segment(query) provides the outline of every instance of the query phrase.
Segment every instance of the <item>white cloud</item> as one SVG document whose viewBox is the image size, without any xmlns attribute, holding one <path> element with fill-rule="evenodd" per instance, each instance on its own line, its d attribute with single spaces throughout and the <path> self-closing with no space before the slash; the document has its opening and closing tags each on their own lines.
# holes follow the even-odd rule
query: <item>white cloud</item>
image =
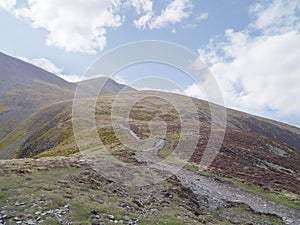
<svg viewBox="0 0 300 225">
<path fill-rule="evenodd" d="M 154 18 L 149 25 L 149 29 L 161 28 L 165 27 L 171 24 L 174 24 L 180 22 L 184 19 L 186 19 L 190 16 L 191 12 L 192 4 L 190 0 L 175 0 L 169 4 L 166 9 L 162 11 L 160 15 Z"/>
<path fill-rule="evenodd" d="M 129 2 L 128 3 L 132 5 L 136 10 L 139 15 L 143 12 L 147 12 L 145 13 L 152 12 L 153 10 L 153 4 L 152 0 L 129 0 Z"/>
<path fill-rule="evenodd" d="M 34 65 L 43 69 L 51 73 L 58 75 L 62 73 L 63 72 L 63 68 L 60 68 L 58 67 L 49 60 L 44 58 L 31 59 L 24 57 L 17 57 L 21 60 Z"/>
<path fill-rule="evenodd" d="M 259 3 L 251 7 L 250 12 L 255 18 L 255 19 L 251 25 L 256 28 L 263 30 L 265 32 L 277 33 L 280 32 L 287 32 L 296 29 L 300 29 L 300 20 L 298 16 L 300 12 L 300 1 L 296 0 L 274 0 L 272 1 L 268 1 Z"/>
<path fill-rule="evenodd" d="M 104 48 L 106 44 L 106 29 L 111 27 L 115 28 L 120 26 L 122 22 L 121 16 L 117 14 L 118 8 L 121 5 L 120 0 L 106 0 L 98 1 L 92 0 L 88 1 L 76 0 L 50 0 L 28 0 L 28 6 L 18 7 L 15 5 L 15 1 L 2 1 L 0 6 L 19 17 L 28 19 L 35 28 L 42 28 L 48 31 L 46 44 L 58 47 L 70 52 L 76 52 L 93 53 Z"/>
<path fill-rule="evenodd" d="M 98 74 L 96 75 L 87 77 L 87 76 L 72 74 L 62 74 L 58 75 L 58 76 L 69 82 L 78 82 L 82 81 L 96 78 L 101 77 L 107 77 L 104 75 Z"/>
<path fill-rule="evenodd" d="M 133 22 L 136 27 L 137 28 L 141 30 L 147 29 L 146 28 L 153 15 L 153 13 L 151 12 L 148 13 L 142 16 L 138 19 L 133 21 Z"/>
<path fill-rule="evenodd" d="M 69 82 L 75 83 L 73 82 L 79 82 L 83 80 L 84 80 L 82 76 L 80 75 L 60 75 L 58 76 L 65 80 Z"/>
<path fill-rule="evenodd" d="M 2 8 L 9 11 L 10 10 L 16 5 L 17 1 L 15 0 L 0 0 L 0 8 Z"/>
<path fill-rule="evenodd" d="M 148 22 L 149 22 L 153 15 L 153 4 L 152 0 L 128 0 L 127 4 L 128 4 L 134 7 L 137 13 L 140 17 L 139 18 L 134 20 L 133 22 L 136 28 L 143 30 L 147 27 Z M 144 15 L 141 15 L 142 14 Z"/>
<path fill-rule="evenodd" d="M 233 57 L 233 61 L 221 61 L 212 65 L 211 69 L 216 76 L 224 93 L 227 104 L 234 106 L 243 107 L 249 109 L 254 109 L 255 111 L 264 110 L 268 108 L 275 110 L 279 110 L 284 113 L 290 113 L 299 110 L 299 104 L 294 101 L 295 97 L 300 96 L 300 91 L 299 87 L 300 81 L 300 68 L 299 64 L 300 54 L 300 35 L 294 31 L 286 34 L 273 36 L 255 38 L 240 51 L 237 47 L 242 43 L 234 42 L 233 46 L 228 46 L 228 55 Z M 235 34 L 239 37 L 239 33 Z"/>
<path fill-rule="evenodd" d="M 300 56 L 300 43 L 299 22 L 295 23 L 295 21 L 299 21 L 295 8 L 299 1 L 281 1 L 275 0 L 270 3 L 269 7 L 265 6 L 257 6 L 251 10 L 252 16 L 255 12 L 255 20 L 250 24 L 249 28 L 241 31 L 235 31 L 230 29 L 225 32 L 225 41 L 221 42 L 211 40 L 205 49 L 199 49 L 200 58 L 206 62 L 214 74 L 223 94 L 227 106 L 247 111 L 253 113 L 292 123 L 300 127 L 300 107 L 298 99 L 300 95 L 300 66 L 299 62 Z M 291 7 L 277 9 L 278 5 L 282 6 L 283 2 Z M 260 33 L 260 35 L 253 36 L 254 33 Z M 192 86 L 188 88 L 195 91 Z M 285 21 L 287 17 L 290 22 Z"/>
<path fill-rule="evenodd" d="M 132 0 L 134 6 L 137 10 L 138 14 L 141 14 L 141 9 L 143 9 L 144 14 L 134 21 L 135 26 L 139 29 L 143 30 L 147 28 L 151 29 L 158 29 L 166 27 L 170 25 L 173 25 L 182 21 L 190 17 L 193 6 L 191 0 L 174 0 L 167 5 L 165 9 L 161 11 L 159 15 L 156 15 L 153 10 L 153 5 L 149 3 L 151 1 L 136 0 L 134 1 Z"/>
<path fill-rule="evenodd" d="M 127 84 L 127 81 L 125 79 L 118 75 L 116 75 L 112 77 L 115 81 L 121 84 Z"/>
<path fill-rule="evenodd" d="M 94 54 L 99 50 L 103 50 L 107 43 L 107 30 L 110 28 L 117 28 L 125 23 L 125 15 L 126 11 L 129 7 L 133 7 L 139 16 L 132 21 L 136 28 L 143 30 L 147 28 L 153 30 L 175 25 L 190 17 L 193 9 L 192 0 L 172 0 L 159 12 L 154 11 L 154 0 L 103 0 L 99 1 L 95 0 L 39 0 L 0 0 L 0 8 L 7 10 L 15 16 L 19 18 L 26 19 L 31 23 L 34 28 L 43 29 L 47 31 L 46 45 L 53 46 L 63 49 L 68 52 L 77 52 Z M 207 18 L 207 12 L 199 15 L 198 20 L 203 20 Z"/>
<path fill-rule="evenodd" d="M 70 82 L 77 82 L 82 80 L 84 78 L 80 75 L 70 74 L 64 74 L 64 69 L 56 66 L 53 62 L 48 59 L 42 58 L 31 59 L 24 57 L 17 57 L 21 60 L 34 65 L 43 69 L 60 77 Z"/>
<path fill-rule="evenodd" d="M 207 100 L 206 96 L 201 90 L 199 86 L 200 85 L 194 84 L 193 84 L 189 86 L 183 91 L 184 94 L 192 97 L 199 98 L 205 100 Z"/>
<path fill-rule="evenodd" d="M 203 12 L 205 13 L 202 13 L 196 17 L 196 21 L 199 22 L 203 21 L 208 19 L 209 14 L 207 12 Z"/>
</svg>

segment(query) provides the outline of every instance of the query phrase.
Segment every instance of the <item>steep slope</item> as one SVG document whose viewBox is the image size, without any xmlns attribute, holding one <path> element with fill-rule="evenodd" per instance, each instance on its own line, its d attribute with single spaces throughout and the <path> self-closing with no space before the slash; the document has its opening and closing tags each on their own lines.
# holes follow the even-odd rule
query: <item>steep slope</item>
<svg viewBox="0 0 300 225">
<path fill-rule="evenodd" d="M 22 121 L 32 114 L 37 111 L 38 108 L 44 105 L 63 97 L 71 97 L 76 85 L 70 83 L 42 69 L 20 60 L 0 53 L 0 114 L 1 112 L 0 121 L 1 126 L 0 139 L 1 140 L 17 127 Z"/>
<path fill-rule="evenodd" d="M 0 94 L 4 94 L 7 91 L 15 89 L 17 84 L 22 84 L 28 86 L 32 85 L 32 82 L 37 81 L 51 84 L 57 86 L 61 88 L 74 88 L 74 85 L 62 79 L 57 76 L 46 71 L 40 68 L 13 57 L 0 53 L 0 76 L 1 74 L 0 81 L 0 90 L 1 90 Z"/>
<path fill-rule="evenodd" d="M 300 159 L 299 151 L 300 129 L 282 123 L 228 109 L 228 118 L 225 136 L 220 152 L 209 168 L 213 172 L 225 177 L 234 178 L 249 183 L 258 185 L 267 189 L 280 192 L 284 190 L 296 194 L 300 194 L 298 187 L 300 183 L 299 179 L 300 171 L 299 163 Z M 78 151 L 73 134 L 71 119 L 71 101 L 63 101 L 63 102 L 52 105 L 37 113 L 23 128 L 29 136 L 24 144 L 18 145 L 17 158 L 23 157 L 68 155 Z M 144 139 L 150 135 L 149 123 L 154 117 L 159 117 L 167 123 L 167 133 L 166 144 L 159 154 L 163 158 L 171 154 L 178 144 L 181 131 L 180 121 L 178 115 L 172 105 L 168 104 L 161 100 L 148 98 L 136 103 L 130 113 L 130 123 L 131 129 Z M 131 160 L 135 152 L 124 147 L 119 152 L 119 140 L 114 136 L 114 132 L 111 127 L 111 104 L 117 95 L 109 94 L 102 97 L 97 104 L 95 117 L 100 136 L 105 144 L 113 145 L 109 147 L 116 156 L 126 161 Z M 190 115 L 200 122 L 201 131 L 196 149 L 189 161 L 190 165 L 196 165 L 200 162 L 209 139 L 211 118 L 208 103 L 194 98 L 198 111 L 198 115 Z M 118 96 L 125 108 L 127 102 L 139 95 L 143 96 L 144 92 L 136 92 L 134 93 L 124 93 Z M 153 92 L 154 96 L 175 95 L 165 93 Z M 185 101 L 186 97 L 182 96 L 174 96 L 179 100 Z M 186 148 L 182 148 L 179 155 L 185 155 Z M 86 123 L 90 124 L 93 120 L 92 116 Z M 83 132 L 88 134 L 90 125 Z M 86 99 L 87 105 L 90 99 Z M 35 124 L 39 127 L 34 129 Z M 187 140 L 186 145 L 190 144 Z"/>
<path fill-rule="evenodd" d="M 136 91 L 135 89 L 130 87 L 126 85 L 120 84 L 113 80 L 109 78 L 102 76 L 104 77 L 99 77 L 87 80 L 81 81 L 79 86 L 79 90 L 85 93 L 87 93 L 93 96 L 97 96 L 99 94 L 118 93 L 121 92 L 132 92 Z M 99 93 L 99 86 L 101 86 L 102 88 L 101 93 Z"/>
<path fill-rule="evenodd" d="M 219 153 L 207 170 L 200 172 L 198 166 L 208 141 L 211 127 L 211 117 L 208 103 L 194 98 L 198 113 L 189 116 L 198 120 L 201 131 L 195 151 L 183 170 L 176 174 L 177 180 L 184 188 L 179 191 L 179 200 L 184 196 L 193 196 L 192 202 L 196 204 L 193 212 L 202 214 L 201 204 L 205 202 L 213 208 L 215 203 L 220 210 L 235 208 L 234 215 L 242 223 L 251 223 L 255 221 L 243 220 L 244 212 L 242 204 L 248 205 L 257 214 L 258 221 L 265 217 L 264 213 L 277 215 L 283 219 L 286 224 L 295 224 L 300 208 L 299 195 L 300 160 L 299 149 L 296 147 L 300 140 L 299 129 L 282 123 L 228 109 L 228 122 L 224 141 Z M 168 96 L 172 96 L 178 101 L 187 101 L 186 97 L 172 94 L 157 92 L 135 92 L 118 95 L 113 94 L 103 95 L 97 102 L 95 115 L 86 120 L 86 127 L 82 131 L 87 138 L 84 143 L 87 147 L 94 146 L 90 135 L 92 123 L 95 118 L 99 136 L 109 152 L 118 159 L 127 164 L 137 166 L 144 165 L 154 154 L 160 160 L 164 159 L 172 154 L 178 145 L 181 131 L 180 120 L 178 114 L 172 105 L 164 100 Z M 121 144 L 111 126 L 111 114 L 112 104 L 116 96 L 119 98 L 120 108 L 125 107 L 133 99 L 140 99 L 131 110 L 129 117 L 130 130 L 136 134 L 138 138 L 144 140 L 151 135 L 151 127 L 158 131 L 162 120 L 151 120 L 158 117 L 166 122 L 167 128 L 165 142 L 161 149 L 146 156 L 143 161 L 140 157 L 140 153 Z M 44 151 L 48 139 L 38 135 L 46 132 L 39 130 L 23 145 L 19 149 L 17 157 L 38 157 L 65 155 L 78 151 L 75 141 L 72 137 L 71 118 L 71 102 L 61 102 L 59 111 L 69 111 L 62 118 L 59 126 L 55 125 L 58 121 L 50 119 L 49 123 L 54 125 L 49 131 L 50 136 L 62 126 L 64 133 L 60 136 L 67 141 L 58 145 L 54 138 L 49 150 Z M 175 153 L 178 158 L 186 154 L 186 146 L 190 144 L 187 138 Z M 57 104 L 40 113 L 39 117 L 45 114 L 45 118 L 52 116 L 46 113 L 58 108 Z M 67 164 L 78 165 L 72 161 L 76 155 L 69 158 L 60 158 Z M 85 98 L 86 107 L 93 106 L 94 100 Z M 119 168 L 115 168 L 108 161 L 106 165 L 112 171 L 119 171 Z M 92 164 L 95 156 L 94 154 L 90 159 L 87 154 L 87 164 Z M 51 158 L 44 158 L 42 164 L 48 164 Z M 106 186 L 97 185 L 97 190 L 104 190 Z M 163 187 L 159 187 L 149 193 L 157 193 Z M 216 219 L 220 224 L 228 219 L 219 220 L 216 214 Z M 189 109 L 184 109 L 181 113 L 189 114 Z M 120 202 L 127 198 L 120 194 Z M 184 191 L 193 190 L 187 195 L 183 195 Z M 149 191 L 146 187 L 145 192 L 141 195 L 147 195 Z M 171 208 L 173 200 L 169 199 L 168 203 Z M 190 203 L 184 203 L 182 207 L 188 207 Z M 193 217 L 197 224 L 202 222 Z M 221 216 L 223 212 L 217 211 L 217 215 Z M 125 179 L 131 179 L 126 176 L 121 172 Z M 121 193 L 125 186 L 120 186 Z M 145 97 L 150 95 L 162 97 Z M 176 199 L 174 191 L 171 195 Z M 99 151 L 104 150 L 99 146 Z M 239 203 L 235 207 L 231 205 Z M 247 215 L 251 218 L 255 215 Z M 280 223 L 274 220 L 274 224 Z M 138 206 L 144 207 L 143 203 Z M 199 197 L 195 198 L 194 194 Z M 108 180 L 114 184 L 118 184 Z M 243 212 L 243 216 L 239 215 Z"/>
<path fill-rule="evenodd" d="M 59 125 L 65 117 L 63 112 L 67 112 L 71 115 L 70 108 L 66 107 L 67 110 L 61 108 L 58 103 L 65 101 L 72 100 L 78 83 L 70 83 L 40 68 L 4 54 L 0 52 L 0 123 L 1 127 L 0 132 L 0 158 L 12 158 L 21 146 L 33 144 L 30 142 L 37 137 L 44 138 L 44 144 L 39 146 L 30 153 L 29 151 L 27 156 L 53 147 L 58 144 L 57 139 L 62 134 L 53 128 Z M 84 81 L 83 84 L 87 86 L 81 90 L 85 96 L 93 96 L 99 93 L 94 93 L 94 89 L 104 81 L 104 78 L 91 81 Z M 109 79 L 104 88 L 106 93 L 116 93 L 125 88 L 131 91 L 131 88 Z M 50 129 L 55 130 L 54 134 L 48 141 Z M 29 145 L 21 149 L 31 149 Z M 71 107 L 70 101 L 66 104 Z M 87 85 L 92 83 L 93 86 Z M 35 143 L 34 147 L 38 146 Z"/>
</svg>

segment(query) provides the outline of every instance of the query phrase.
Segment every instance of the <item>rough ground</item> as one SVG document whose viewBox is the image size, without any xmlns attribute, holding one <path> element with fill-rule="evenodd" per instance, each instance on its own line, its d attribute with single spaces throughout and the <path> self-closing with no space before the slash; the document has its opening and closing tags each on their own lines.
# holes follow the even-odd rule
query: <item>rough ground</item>
<svg viewBox="0 0 300 225">
<path fill-rule="evenodd" d="M 264 199 L 254 194 L 242 190 L 227 182 L 222 182 L 222 181 L 208 176 L 204 176 L 196 172 L 183 168 L 175 174 L 175 175 L 183 187 L 191 189 L 196 194 L 202 196 L 207 196 L 209 202 L 211 202 L 211 206 L 215 205 L 216 208 L 221 204 L 227 204 L 223 201 L 242 203 L 248 205 L 255 213 L 274 214 L 281 218 L 285 224 L 300 224 L 300 210 L 294 210 Z M 141 152 L 136 153 L 138 161 L 147 163 L 153 167 L 153 168 L 172 173 L 172 171 L 177 171 L 177 165 L 173 163 L 169 163 L 157 164 L 161 161 L 156 157 L 163 146 L 160 139 L 154 146 Z"/>
<path fill-rule="evenodd" d="M 68 157 L 60 157 L 34 160 L 28 159 L 5 161 L 0 161 L 0 209 L 0 223 L 5 224 L 108 224 L 116 223 L 121 224 L 283 224 L 283 220 L 274 215 L 257 213 L 244 204 L 212 199 L 212 194 L 205 194 L 190 190 L 187 186 L 174 176 L 161 183 L 143 187 L 130 187 L 121 185 L 105 178 L 91 168 L 88 161 L 79 155 Z"/>
</svg>

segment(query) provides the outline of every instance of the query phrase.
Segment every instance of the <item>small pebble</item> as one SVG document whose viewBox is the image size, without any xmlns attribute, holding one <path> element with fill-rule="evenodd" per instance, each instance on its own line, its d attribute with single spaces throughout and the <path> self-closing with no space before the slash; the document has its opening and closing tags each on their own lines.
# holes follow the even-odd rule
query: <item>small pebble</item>
<svg viewBox="0 0 300 225">
<path fill-rule="evenodd" d="M 114 220 L 116 218 L 112 215 L 108 215 L 107 218 L 111 220 Z"/>
</svg>

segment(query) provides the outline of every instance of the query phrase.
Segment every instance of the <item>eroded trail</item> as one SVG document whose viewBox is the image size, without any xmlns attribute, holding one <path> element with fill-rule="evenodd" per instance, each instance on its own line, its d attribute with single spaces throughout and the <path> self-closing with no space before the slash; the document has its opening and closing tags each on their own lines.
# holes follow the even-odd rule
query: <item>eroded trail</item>
<svg viewBox="0 0 300 225">
<path fill-rule="evenodd" d="M 157 153 L 164 147 L 164 140 L 158 139 L 156 143 L 152 147 L 136 153 L 136 159 L 140 162 L 147 163 L 149 167 L 166 173 L 175 174 L 183 186 L 189 188 L 196 194 L 202 196 L 206 196 L 212 208 L 224 205 L 228 202 L 233 202 L 246 204 L 253 210 L 258 213 L 269 214 L 273 214 L 282 218 L 285 224 L 295 225 L 300 223 L 300 211 L 294 210 L 264 199 L 252 193 L 244 191 L 233 185 L 227 182 L 224 182 L 212 177 L 203 175 L 199 173 L 180 167 L 174 163 L 162 162 Z M 131 134 L 133 131 L 129 130 Z M 136 134 L 135 137 L 139 137 Z"/>
<path fill-rule="evenodd" d="M 227 201 L 234 202 L 243 203 L 247 205 L 256 212 L 268 214 L 274 214 L 282 218 L 286 224 L 300 224 L 300 212 L 295 210 L 290 209 L 270 201 L 265 200 L 258 196 L 248 192 L 242 190 L 228 183 L 222 183 L 222 181 L 215 180 L 211 177 L 207 177 L 188 170 L 183 168 L 179 173 L 176 174 L 177 177 L 181 182 L 184 186 L 191 188 L 195 194 L 206 195 L 213 199 L 221 199 Z"/>
</svg>

